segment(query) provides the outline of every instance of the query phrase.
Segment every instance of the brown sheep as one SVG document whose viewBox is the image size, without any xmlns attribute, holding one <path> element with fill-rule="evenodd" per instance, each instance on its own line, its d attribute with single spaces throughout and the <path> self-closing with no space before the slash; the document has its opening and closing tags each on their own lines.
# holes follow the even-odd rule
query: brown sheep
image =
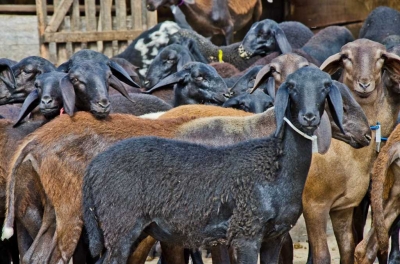
<svg viewBox="0 0 400 264">
<path fill-rule="evenodd" d="M 225 44 L 229 45 L 233 36 L 233 32 L 242 28 L 250 22 L 253 23 L 259 20 L 262 12 L 262 4 L 261 0 L 251 0 L 247 1 L 233 0 L 198 0 L 194 1 L 188 0 L 147 0 L 147 8 L 149 11 L 153 11 L 162 6 L 171 5 L 177 5 L 181 9 L 185 16 L 187 21 L 193 29 L 193 30 L 206 37 L 210 37 L 216 34 L 221 34 L 225 35 Z"/>
<path fill-rule="evenodd" d="M 337 141 L 332 141 L 331 149 L 324 156 L 316 155 L 314 160 L 317 166 L 311 166 L 303 194 L 303 212 L 306 223 L 307 231 L 314 262 L 319 263 L 330 263 L 330 256 L 326 236 L 326 226 L 327 220 L 330 215 L 337 240 L 342 263 L 353 263 L 355 246 L 353 231 L 353 210 L 361 201 L 367 192 L 370 180 L 368 176 L 373 162 L 376 156 L 375 143 L 360 150 L 355 150 Z M 339 68 L 343 68 L 341 79 L 349 88 L 367 116 L 370 125 L 374 125 L 379 121 L 382 126 L 382 136 L 389 135 L 394 127 L 400 107 L 400 103 L 395 96 L 391 96 L 391 89 L 396 88 L 396 81 L 390 86 L 380 80 L 394 78 L 392 73 L 399 74 L 400 57 L 392 53 L 387 52 L 383 45 L 366 39 L 360 39 L 343 46 L 340 52 L 330 57 L 321 65 L 322 69 L 333 75 Z M 383 68 L 388 70 L 382 75 Z"/>
<path fill-rule="evenodd" d="M 400 145 L 400 126 L 396 126 L 395 130 L 391 133 L 386 144 L 381 150 L 373 166 L 371 178 L 371 204 L 372 210 L 373 226 L 364 240 L 357 245 L 355 256 L 357 263 L 373 263 L 379 250 L 387 253 L 388 249 L 388 240 L 389 242 L 388 231 L 400 213 L 400 179 L 399 175 L 400 169 L 399 165 Z"/>
</svg>

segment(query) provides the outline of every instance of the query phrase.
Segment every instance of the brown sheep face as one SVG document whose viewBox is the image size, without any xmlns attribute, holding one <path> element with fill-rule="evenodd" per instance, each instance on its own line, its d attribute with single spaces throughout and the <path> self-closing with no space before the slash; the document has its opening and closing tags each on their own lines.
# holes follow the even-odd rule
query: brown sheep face
<svg viewBox="0 0 400 264">
<path fill-rule="evenodd" d="M 390 72 L 399 72 L 400 68 L 400 57 L 394 54 L 387 52 L 385 47 L 381 44 L 367 39 L 359 39 L 343 46 L 340 52 L 330 57 L 321 65 L 321 69 L 331 74 L 335 73 L 339 68 L 343 68 L 342 80 L 352 91 L 358 100 L 362 100 L 367 103 L 371 101 L 374 101 L 377 95 L 377 88 L 381 80 L 381 74 L 383 69 L 386 69 Z"/>
</svg>

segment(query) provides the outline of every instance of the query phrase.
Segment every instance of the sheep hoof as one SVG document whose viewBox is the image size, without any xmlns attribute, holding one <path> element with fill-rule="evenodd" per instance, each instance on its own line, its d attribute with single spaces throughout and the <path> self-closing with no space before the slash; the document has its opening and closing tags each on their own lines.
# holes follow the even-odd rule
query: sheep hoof
<svg viewBox="0 0 400 264">
<path fill-rule="evenodd" d="M 3 230 L 1 240 L 8 239 L 14 234 L 14 232 L 13 228 L 9 227 L 4 227 Z"/>
</svg>

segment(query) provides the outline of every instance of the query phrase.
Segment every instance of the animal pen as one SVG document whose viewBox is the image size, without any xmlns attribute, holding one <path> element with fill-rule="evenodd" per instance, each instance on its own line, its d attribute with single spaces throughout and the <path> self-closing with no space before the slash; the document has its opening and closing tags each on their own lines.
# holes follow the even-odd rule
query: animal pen
<svg viewBox="0 0 400 264">
<path fill-rule="evenodd" d="M 124 50 L 140 33 L 157 24 L 157 12 L 148 12 L 146 9 L 146 0 L 100 0 L 102 1 L 88 0 L 83 1 L 75 0 L 54 0 L 54 13 L 50 15 L 47 0 L 36 0 L 36 11 L 38 18 L 38 22 L 40 49 L 40 55 L 45 58 L 58 65 L 68 59 L 72 54 L 81 49 L 92 49 L 101 52 L 110 57 L 118 54 Z"/>
</svg>

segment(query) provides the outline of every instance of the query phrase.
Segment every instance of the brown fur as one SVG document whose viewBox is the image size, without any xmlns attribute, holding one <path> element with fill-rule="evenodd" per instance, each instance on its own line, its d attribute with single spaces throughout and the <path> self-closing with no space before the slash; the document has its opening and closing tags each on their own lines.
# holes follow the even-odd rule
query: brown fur
<svg viewBox="0 0 400 264">
<path fill-rule="evenodd" d="M 328 216 L 330 213 L 343 263 L 352 263 L 354 259 L 355 242 L 353 237 L 352 224 L 353 208 L 359 204 L 367 192 L 370 180 L 368 176 L 376 155 L 375 144 L 370 144 L 370 146 L 362 149 L 351 149 L 346 145 L 334 140 L 329 150 L 324 156 L 316 155 L 312 162 L 317 164 L 310 169 L 303 195 L 303 212 L 306 222 L 308 236 L 312 247 L 313 259 L 317 263 L 330 258 L 327 245 L 325 228 Z M 376 62 L 386 50 L 384 46 L 378 43 L 367 40 L 360 39 L 342 46 L 341 52 L 330 57 L 320 67 L 331 74 L 337 69 L 343 67 L 342 80 L 350 89 L 367 116 L 370 125 L 374 125 L 379 121 L 382 126 L 382 135 L 387 137 L 393 129 L 400 105 L 398 101 L 384 91 L 381 74 L 382 68 L 387 66 L 383 60 Z M 371 91 L 371 95 L 365 98 L 359 95 L 360 89 L 357 82 L 371 83 L 367 91 Z M 351 61 L 344 59 L 343 54 L 347 55 Z"/>
<path fill-rule="evenodd" d="M 228 78 L 240 73 L 240 72 L 236 67 L 229 63 L 212 62 L 212 63 L 208 64 L 213 67 L 214 67 L 218 74 L 223 78 Z"/>
<path fill-rule="evenodd" d="M 223 108 L 218 106 L 206 105 L 183 105 L 174 108 L 168 111 L 159 117 L 159 119 L 171 118 L 184 117 L 191 117 L 189 116 L 198 117 L 224 116 L 250 116 L 254 115 L 254 114 L 240 110 L 235 109 L 231 108 Z"/>
<path fill-rule="evenodd" d="M 371 205 L 373 212 L 373 221 L 377 234 L 378 242 L 380 250 L 384 251 L 388 251 L 388 231 L 384 222 L 384 201 L 389 198 L 390 190 L 394 182 L 394 176 L 392 171 L 389 170 L 394 161 L 394 156 L 396 149 L 394 145 L 400 143 L 400 128 L 398 125 L 395 130 L 391 134 L 386 144 L 382 149 L 374 163 L 371 180 L 372 183 L 371 188 Z"/>
</svg>

